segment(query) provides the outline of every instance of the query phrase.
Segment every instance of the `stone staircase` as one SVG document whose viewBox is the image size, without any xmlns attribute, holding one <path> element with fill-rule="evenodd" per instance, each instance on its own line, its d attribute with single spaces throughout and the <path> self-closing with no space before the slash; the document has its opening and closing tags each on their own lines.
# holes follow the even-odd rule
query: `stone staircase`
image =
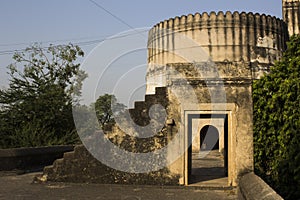
<svg viewBox="0 0 300 200">
<path fill-rule="evenodd" d="M 134 184 L 177 185 L 178 183 L 178 177 L 169 173 L 168 169 L 163 169 L 159 171 L 145 174 L 135 174 L 122 172 L 108 167 L 97 160 L 89 153 L 83 145 L 80 145 L 75 147 L 74 151 L 65 153 L 63 158 L 57 160 L 50 166 L 45 167 L 42 179 L 50 181 L 69 182 L 105 183 L 109 184 L 113 183 Z M 116 127 L 114 126 L 111 131 L 105 133 L 108 138 L 114 143 L 120 147 L 133 152 L 146 152 L 151 151 L 156 148 L 161 148 L 166 142 L 168 132 L 164 129 L 154 136 L 150 138 L 138 138 L 130 137 Z M 140 126 L 145 126 L 150 123 L 149 110 L 152 105 L 158 104 L 162 106 L 167 110 L 168 105 L 167 88 L 163 87 L 159 87 L 155 89 L 155 94 L 145 95 L 145 101 L 141 101 L 135 102 L 135 107 L 128 110 L 133 121 Z"/>
</svg>

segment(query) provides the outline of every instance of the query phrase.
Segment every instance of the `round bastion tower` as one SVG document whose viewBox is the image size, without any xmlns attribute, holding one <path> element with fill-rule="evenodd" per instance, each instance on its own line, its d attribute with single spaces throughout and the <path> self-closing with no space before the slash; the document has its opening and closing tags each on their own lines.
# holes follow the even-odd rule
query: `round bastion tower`
<svg viewBox="0 0 300 200">
<path fill-rule="evenodd" d="M 154 26 L 149 32 L 148 45 L 148 67 L 146 79 L 147 81 L 147 93 L 150 94 L 154 93 L 156 87 L 168 86 L 168 78 L 167 65 L 174 63 L 202 63 L 208 61 L 224 66 L 228 64 L 236 66 L 240 70 L 247 69 L 251 70 L 252 78 L 256 79 L 263 75 L 281 56 L 286 47 L 285 43 L 288 39 L 287 26 L 283 20 L 270 16 L 250 13 L 226 12 L 225 14 L 222 12 L 217 13 L 213 12 L 209 13 L 204 12 L 203 14 L 196 13 L 195 15 L 182 16 L 163 21 Z M 197 79 L 202 77 L 193 77 Z M 222 78 L 222 73 L 219 77 Z"/>
</svg>

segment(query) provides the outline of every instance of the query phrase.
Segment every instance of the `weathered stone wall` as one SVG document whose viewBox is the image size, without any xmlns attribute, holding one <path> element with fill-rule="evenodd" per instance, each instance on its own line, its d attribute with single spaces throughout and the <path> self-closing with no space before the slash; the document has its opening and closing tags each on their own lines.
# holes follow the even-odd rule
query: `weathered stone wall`
<svg viewBox="0 0 300 200">
<path fill-rule="evenodd" d="M 225 15 L 222 11 L 218 13 L 212 12 L 210 14 L 206 13 L 178 17 L 161 22 L 153 27 L 149 32 L 148 47 L 148 61 L 149 65 L 147 75 L 147 93 L 153 93 L 155 87 L 160 86 L 165 86 L 168 74 L 166 74 L 166 65 L 169 63 L 179 63 L 202 62 L 209 60 L 216 62 L 245 63 L 251 66 L 252 73 L 254 78 L 258 78 L 272 66 L 281 56 L 286 47 L 285 43 L 288 37 L 286 25 L 283 20 L 273 17 L 264 15 L 250 13 L 226 12 Z"/>
<path fill-rule="evenodd" d="M 170 157 L 180 151 L 184 153 L 170 166 L 171 173 L 179 174 L 182 180 L 180 184 L 186 184 L 187 162 L 186 164 L 188 144 L 186 142 L 188 137 L 187 128 L 186 113 L 191 112 L 197 113 L 218 114 L 225 114 L 230 115 L 228 135 L 228 168 L 229 172 L 228 185 L 237 185 L 239 176 L 249 172 L 253 171 L 253 155 L 252 104 L 252 82 L 251 71 L 248 65 L 240 65 L 238 69 L 243 69 L 242 72 L 236 69 L 236 65 L 229 65 L 222 63 L 218 63 L 216 67 L 222 71 L 222 69 L 227 69 L 226 73 L 220 74 L 223 78 L 217 77 L 203 78 L 198 74 L 199 66 L 203 67 L 204 63 L 174 63 L 166 66 L 170 72 L 167 87 L 170 93 L 168 96 L 170 102 L 181 102 L 174 105 L 170 104 L 171 113 L 181 113 L 173 116 L 175 124 L 180 127 L 178 132 L 180 140 L 177 143 L 177 149 L 170 150 Z M 214 68 L 209 69 L 214 71 Z M 193 95 L 197 98 L 192 98 Z M 182 78 L 184 74 L 184 79 Z"/>
<path fill-rule="evenodd" d="M 238 189 L 238 199 L 241 200 L 259 200 L 263 199 L 268 200 L 283 200 L 283 198 L 279 195 L 267 184 L 259 177 L 257 176 L 253 173 L 249 173 L 242 177 L 239 183 L 240 183 Z"/>
<path fill-rule="evenodd" d="M 290 36 L 294 35 L 295 34 L 299 34 L 300 32 L 300 0 L 283 0 L 283 19 L 286 23 L 288 27 L 288 31 Z"/>
<path fill-rule="evenodd" d="M 156 117 L 162 113 L 154 109 L 150 112 L 153 106 L 158 104 L 166 111 L 167 115 L 173 117 L 173 113 L 169 113 L 169 101 L 167 88 L 156 88 L 156 93 L 153 95 L 145 95 L 145 101 L 135 102 L 135 108 L 127 110 L 130 116 L 121 117 L 125 124 L 117 124 L 113 126 L 111 130 L 105 131 L 105 140 L 99 136 L 99 133 L 95 132 L 86 135 L 86 137 L 81 137 L 82 141 L 85 146 L 76 146 L 74 152 L 66 153 L 63 158 L 55 161 L 52 166 L 46 167 L 44 171 L 43 179 L 51 181 L 79 182 L 96 183 L 106 183 L 133 184 L 178 185 L 179 178 L 177 173 L 172 173 L 166 166 L 160 167 L 157 171 L 141 173 L 136 173 L 124 172 L 105 165 L 95 158 L 95 154 L 102 155 L 114 155 L 111 158 L 116 165 L 123 166 L 125 165 L 131 168 L 135 168 L 134 162 L 139 162 L 145 166 L 150 168 L 155 165 L 165 163 L 166 155 L 161 154 L 151 159 L 158 159 L 156 160 L 136 160 L 120 155 L 115 155 L 113 150 L 114 149 L 104 148 L 105 144 L 112 142 L 115 146 L 128 152 L 132 152 L 131 156 L 135 157 L 135 153 L 146 153 L 161 149 L 167 145 L 168 141 L 168 137 L 171 137 L 172 130 L 176 132 L 176 126 L 171 130 L 166 124 L 167 119 Z M 159 123 L 164 126 L 155 133 L 155 124 L 157 119 L 160 119 Z M 152 123 L 151 129 L 143 129 L 151 123 Z M 135 126 L 128 122 L 126 119 L 133 122 Z M 145 137 L 145 134 L 152 135 L 152 137 Z M 86 145 L 89 149 L 89 152 L 85 147 Z M 123 169 L 128 170 L 128 168 Z"/>
<path fill-rule="evenodd" d="M 128 173 L 116 170 L 105 165 L 100 162 L 89 153 L 84 146 L 76 146 L 74 152 L 65 153 L 64 157 L 55 161 L 52 166 L 44 167 L 44 174 L 38 179 L 50 181 L 65 182 L 90 183 L 115 184 L 129 184 L 152 185 L 178 185 L 178 177 L 172 176 L 167 169 L 163 169 L 158 171 L 147 173 Z"/>
</svg>

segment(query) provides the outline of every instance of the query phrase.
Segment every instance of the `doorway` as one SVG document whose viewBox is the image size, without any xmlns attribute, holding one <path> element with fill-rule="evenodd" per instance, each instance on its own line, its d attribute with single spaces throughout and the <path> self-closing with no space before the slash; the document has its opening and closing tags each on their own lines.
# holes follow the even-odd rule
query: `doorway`
<svg viewBox="0 0 300 200">
<path fill-rule="evenodd" d="M 216 127 L 209 125 L 207 125 L 203 127 L 200 132 L 200 151 L 218 150 L 219 150 L 219 132 Z"/>
<path fill-rule="evenodd" d="M 211 186 L 222 183 L 222 184 L 227 185 L 228 181 L 228 120 L 228 116 L 225 114 L 189 114 L 188 117 L 188 138 L 190 146 L 188 150 L 188 184 L 202 184 Z M 215 119 L 222 120 L 223 124 L 222 128 L 223 134 L 221 139 L 220 136 L 220 127 L 219 129 L 212 125 L 207 125 L 201 128 L 200 132 L 198 133 L 200 136 L 200 152 L 198 153 L 193 152 L 192 145 L 193 140 L 192 136 L 193 124 L 197 120 L 206 119 Z M 224 144 L 219 144 L 221 140 Z M 219 147 L 222 146 L 222 149 Z"/>
</svg>

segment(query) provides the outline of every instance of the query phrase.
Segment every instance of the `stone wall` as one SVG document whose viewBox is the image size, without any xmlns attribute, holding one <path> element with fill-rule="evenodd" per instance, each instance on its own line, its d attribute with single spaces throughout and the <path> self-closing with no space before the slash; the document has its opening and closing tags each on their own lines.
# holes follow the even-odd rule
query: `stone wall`
<svg viewBox="0 0 300 200">
<path fill-rule="evenodd" d="M 105 165 L 92 156 L 83 145 L 79 146 L 76 146 L 74 152 L 70 152 L 65 154 L 63 158 L 55 161 L 52 166 L 44 167 L 44 173 L 41 177 L 37 178 L 44 181 L 70 182 L 83 183 L 90 183 L 113 184 L 128 184 L 151 185 L 178 185 L 178 179 L 175 175 L 171 175 L 167 169 L 163 169 L 158 171 L 147 173 L 128 173 L 116 170 Z"/>
<path fill-rule="evenodd" d="M 162 113 L 154 109 L 151 114 L 152 106 L 159 104 L 167 112 L 168 116 L 174 116 L 169 113 L 169 102 L 167 88 L 156 88 L 155 94 L 145 96 L 145 101 L 136 102 L 135 107 L 124 112 L 129 114 L 130 116 L 121 117 L 122 121 L 118 124 L 114 125 L 111 130 L 104 131 L 105 138 L 102 137 L 102 133 L 95 132 L 87 134 L 86 137 L 81 137 L 82 141 L 85 146 L 77 146 L 73 152 L 66 153 L 63 158 L 55 161 L 52 166 L 45 167 L 43 176 L 41 180 L 73 182 L 100 183 L 112 184 L 115 183 L 123 184 L 162 185 L 178 185 L 179 179 L 178 174 L 170 172 L 167 166 L 160 166 L 165 163 L 166 156 L 162 153 L 145 160 L 136 160 L 137 154 L 143 154 L 164 148 L 167 144 L 168 138 L 171 134 L 171 130 L 165 125 L 166 118 L 160 119 L 160 123 L 164 126 L 156 132 L 155 125 L 157 116 Z M 107 143 L 113 143 L 114 147 L 130 152 L 130 158 L 123 155 L 116 155 L 113 148 L 109 150 Z M 114 166 L 109 166 L 101 162 L 104 160 L 99 159 L 98 155 L 110 155 Z M 157 170 L 137 173 L 138 169 L 135 168 L 141 165 L 147 168 L 156 168 L 155 165 L 159 165 Z M 153 137 L 146 137 L 142 134 L 151 134 Z M 151 123 L 150 129 L 144 129 Z M 118 169 L 118 167 L 123 167 L 124 171 Z M 136 126 L 131 126 L 133 122 Z M 131 172 L 132 168 L 135 172 Z"/>
<path fill-rule="evenodd" d="M 149 32 L 148 47 L 148 61 L 149 65 L 147 75 L 147 93 L 153 93 L 155 86 L 166 86 L 166 79 L 168 75 L 165 70 L 168 63 L 179 63 L 202 62 L 209 60 L 213 62 L 246 63 L 252 68 L 253 78 L 258 78 L 266 72 L 281 56 L 286 47 L 285 43 L 288 38 L 286 25 L 283 20 L 274 17 L 263 15 L 250 13 L 226 12 L 225 14 L 222 12 L 217 13 L 213 12 L 209 13 L 205 13 L 178 17 L 161 22 L 153 27 Z"/>
<path fill-rule="evenodd" d="M 286 23 L 288 27 L 288 31 L 290 36 L 291 36 L 294 34 L 299 34 L 300 32 L 300 1 L 298 0 L 283 0 L 283 19 Z"/>
<path fill-rule="evenodd" d="M 243 73 L 234 74 L 238 71 L 227 70 L 231 73 L 223 73 L 222 78 L 218 77 L 202 78 L 196 74 L 198 66 L 204 63 L 176 63 L 166 65 L 170 72 L 167 86 L 169 93 L 169 102 L 181 102 L 169 106 L 173 113 L 180 113 L 173 116 L 176 126 L 180 127 L 177 133 L 180 139 L 176 143 L 176 148 L 170 150 L 169 158 L 177 154 L 179 159 L 170 165 L 170 169 L 172 173 L 180 174 L 181 179 L 181 184 L 188 184 L 187 177 L 187 171 L 188 165 L 187 156 L 187 150 L 189 145 L 186 141 L 190 137 L 187 128 L 189 125 L 187 119 L 188 114 L 222 114 L 228 116 L 228 185 L 238 185 L 238 178 L 244 174 L 253 171 L 253 142 L 252 105 L 252 89 L 252 84 L 251 69 L 242 67 L 248 65 L 239 65 L 240 69 L 243 69 Z M 227 66 L 220 63 L 216 66 L 221 69 L 226 68 L 231 69 Z M 183 79 L 181 75 L 185 75 Z M 225 143 L 224 138 L 221 139 Z M 213 119 L 210 119 L 212 124 Z M 196 125 L 201 126 L 201 123 Z M 214 70 L 214 68 L 209 69 Z"/>
<path fill-rule="evenodd" d="M 276 193 L 273 189 L 260 178 L 253 173 L 249 173 L 242 177 L 239 183 L 238 192 L 238 199 L 241 200 L 262 200 L 260 199 L 269 200 L 283 200 L 283 198 Z"/>
<path fill-rule="evenodd" d="M 43 167 L 53 163 L 53 161 L 59 158 L 62 158 L 64 153 L 67 152 L 74 150 L 74 146 L 50 146 L 48 147 L 23 148 L 5 149 L 0 149 L 0 161 L 1 159 L 0 167 L 0 171 L 3 170 L 22 170 L 26 171 L 37 170 L 42 169 Z"/>
</svg>

